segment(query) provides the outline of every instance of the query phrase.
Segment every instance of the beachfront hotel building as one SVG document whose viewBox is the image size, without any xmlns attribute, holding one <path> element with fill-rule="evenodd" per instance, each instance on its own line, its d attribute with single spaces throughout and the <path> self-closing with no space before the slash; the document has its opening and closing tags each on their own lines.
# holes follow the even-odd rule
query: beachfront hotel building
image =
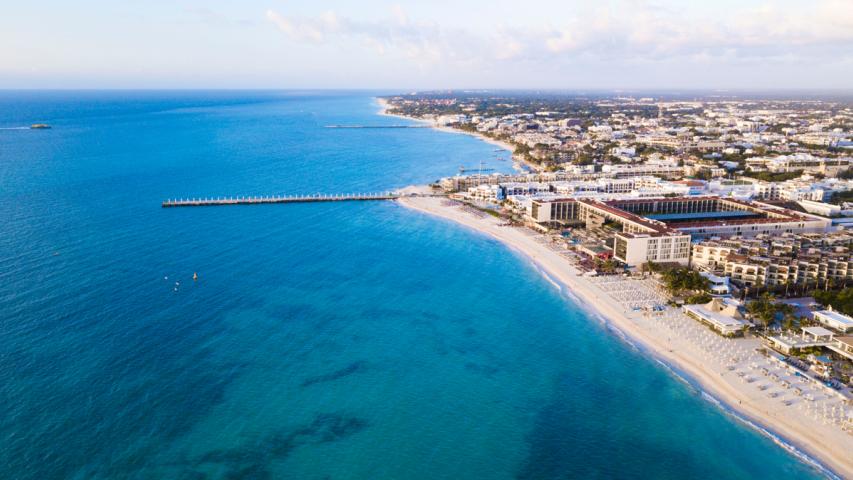
<svg viewBox="0 0 853 480">
<path fill-rule="evenodd" d="M 712 196 L 699 197 L 627 200 L 614 203 L 617 208 L 649 219 L 661 221 L 670 227 L 691 235 L 694 240 L 703 238 L 737 236 L 752 237 L 760 234 L 777 235 L 784 233 L 825 233 L 831 229 L 831 220 L 824 218 L 758 202 L 752 202 Z"/>
<path fill-rule="evenodd" d="M 732 281 L 747 287 L 796 287 L 825 288 L 829 286 L 842 287 L 853 283 L 853 257 L 850 252 L 853 245 L 853 234 L 842 231 L 829 234 L 799 234 L 761 235 L 755 238 L 707 239 L 692 246 L 692 266 L 702 271 L 730 277 Z"/>
<path fill-rule="evenodd" d="M 690 236 L 669 228 L 662 222 L 647 219 L 620 209 L 614 205 L 619 201 L 604 202 L 587 199 L 566 198 L 568 199 L 534 199 L 531 203 L 530 216 L 537 223 L 551 225 L 559 224 L 566 225 L 575 225 L 582 224 L 588 227 L 600 227 L 607 223 L 621 224 L 621 230 L 615 234 L 613 252 L 614 258 L 632 266 L 641 264 L 649 261 L 671 263 L 687 264 L 690 252 Z"/>
<path fill-rule="evenodd" d="M 757 202 L 749 202 L 717 197 L 697 197 L 623 199 L 606 201 L 577 198 L 540 198 L 531 200 L 528 214 L 531 220 L 541 225 L 552 226 L 573 226 L 600 227 L 606 224 L 617 224 L 622 227 L 614 236 L 614 258 L 633 267 L 646 262 L 689 264 L 692 240 L 715 236 L 753 236 L 761 234 L 774 235 L 785 233 L 827 232 L 831 227 L 831 220 Z"/>
<path fill-rule="evenodd" d="M 634 266 L 649 262 L 662 263 L 676 263 L 685 265 L 689 262 L 690 242 L 690 235 L 670 233 L 658 235 L 650 234 L 639 234 L 620 232 L 614 236 L 614 257 L 627 265 Z"/>
</svg>

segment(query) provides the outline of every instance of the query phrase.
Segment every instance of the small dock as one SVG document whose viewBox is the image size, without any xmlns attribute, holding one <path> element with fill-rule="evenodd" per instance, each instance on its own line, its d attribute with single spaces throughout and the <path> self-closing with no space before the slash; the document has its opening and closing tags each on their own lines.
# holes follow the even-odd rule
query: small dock
<svg viewBox="0 0 853 480">
<path fill-rule="evenodd" d="M 382 192 L 380 193 L 327 194 L 302 195 L 242 196 L 169 199 L 161 203 L 163 208 L 239 205 L 273 204 L 284 203 L 307 203 L 330 202 L 359 201 L 376 201 L 393 200 L 401 197 L 396 192 Z"/>
<path fill-rule="evenodd" d="M 491 168 L 470 168 L 462 166 L 459 169 L 460 174 L 464 174 L 468 172 L 493 172 L 497 169 Z"/>
</svg>

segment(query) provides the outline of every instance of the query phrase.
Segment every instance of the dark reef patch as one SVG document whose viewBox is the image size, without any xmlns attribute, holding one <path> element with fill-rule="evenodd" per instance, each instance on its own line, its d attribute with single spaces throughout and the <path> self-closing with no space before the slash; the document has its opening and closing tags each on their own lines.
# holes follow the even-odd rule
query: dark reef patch
<svg viewBox="0 0 853 480">
<path fill-rule="evenodd" d="M 302 387 L 306 387 L 321 383 L 333 381 L 364 371 L 367 367 L 367 362 L 361 360 L 352 363 L 341 369 L 329 373 L 306 378 L 301 384 Z"/>
<path fill-rule="evenodd" d="M 278 432 L 261 439 L 247 443 L 237 449 L 215 450 L 202 455 L 193 465 L 195 469 L 204 464 L 218 464 L 227 468 L 225 478 L 244 479 L 268 479 L 273 477 L 268 467 L 271 462 L 285 459 L 295 450 L 305 445 L 331 443 L 352 436 L 368 427 L 368 421 L 355 417 L 350 417 L 335 413 L 325 413 L 317 415 L 311 423 L 291 430 Z"/>
</svg>

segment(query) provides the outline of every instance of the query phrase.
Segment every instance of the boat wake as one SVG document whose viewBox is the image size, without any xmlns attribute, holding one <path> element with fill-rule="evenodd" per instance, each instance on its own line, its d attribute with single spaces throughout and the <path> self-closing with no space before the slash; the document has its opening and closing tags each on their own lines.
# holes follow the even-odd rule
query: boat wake
<svg viewBox="0 0 853 480">
<path fill-rule="evenodd" d="M 0 127 L 0 130 L 30 130 L 31 128 L 32 127 L 24 126 L 20 126 L 18 127 Z"/>
</svg>

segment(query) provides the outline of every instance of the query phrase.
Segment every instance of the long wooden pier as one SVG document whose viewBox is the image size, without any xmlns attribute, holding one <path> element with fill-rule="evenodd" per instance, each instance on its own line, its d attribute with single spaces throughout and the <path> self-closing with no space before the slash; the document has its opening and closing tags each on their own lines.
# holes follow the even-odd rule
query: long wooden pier
<svg viewBox="0 0 853 480">
<path fill-rule="evenodd" d="M 394 200 L 401 196 L 394 192 L 375 193 L 331 194 L 297 195 L 247 196 L 221 197 L 189 198 L 169 199 L 161 203 L 163 208 L 178 207 L 188 207 L 211 206 L 267 204 L 282 203 L 303 203 L 326 202 Z"/>
</svg>

